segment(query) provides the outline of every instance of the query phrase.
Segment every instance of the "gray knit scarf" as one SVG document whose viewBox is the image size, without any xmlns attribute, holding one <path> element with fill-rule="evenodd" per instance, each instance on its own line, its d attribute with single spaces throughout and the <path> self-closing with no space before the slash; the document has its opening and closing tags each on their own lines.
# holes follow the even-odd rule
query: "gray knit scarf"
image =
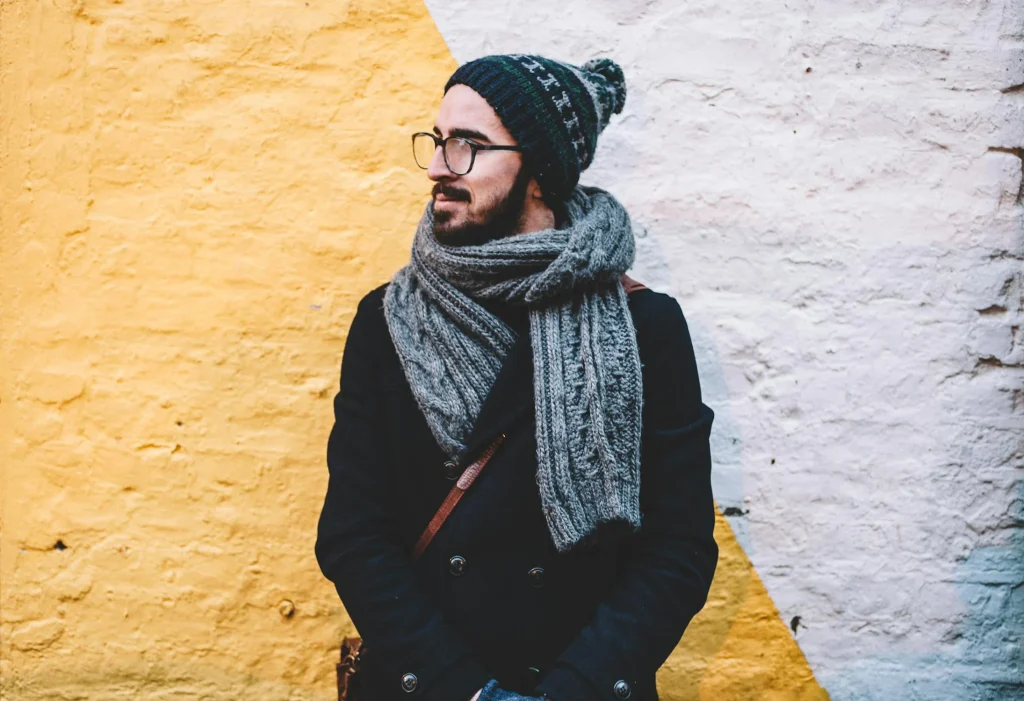
<svg viewBox="0 0 1024 701">
<path fill-rule="evenodd" d="M 467 440 L 485 399 L 517 337 L 514 331 L 475 300 L 495 300 L 527 306 L 533 358 L 538 485 L 544 513 L 555 547 L 565 552 L 591 534 L 602 522 L 623 521 L 639 529 L 640 450 L 642 379 L 635 332 L 620 277 L 634 261 L 635 243 L 628 213 L 614 197 L 600 189 L 579 186 L 567 203 L 568 224 L 563 228 L 506 237 L 475 246 L 447 246 L 438 242 L 433 231 L 433 211 L 429 203 L 415 234 L 410 264 L 396 273 L 385 294 L 384 309 L 390 333 L 413 394 L 441 448 L 456 461 L 465 456 Z"/>
</svg>

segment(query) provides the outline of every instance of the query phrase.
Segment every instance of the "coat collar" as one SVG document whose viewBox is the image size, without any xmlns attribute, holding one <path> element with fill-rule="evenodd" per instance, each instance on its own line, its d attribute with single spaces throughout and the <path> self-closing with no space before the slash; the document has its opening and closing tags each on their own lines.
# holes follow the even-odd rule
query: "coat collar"
<svg viewBox="0 0 1024 701">
<path fill-rule="evenodd" d="M 524 330 L 517 338 L 503 364 L 490 391 L 484 400 L 479 414 L 466 442 L 467 449 L 462 462 L 467 465 L 500 433 L 506 430 L 517 419 L 528 410 L 533 410 L 534 404 L 532 350 L 529 332 Z"/>
</svg>

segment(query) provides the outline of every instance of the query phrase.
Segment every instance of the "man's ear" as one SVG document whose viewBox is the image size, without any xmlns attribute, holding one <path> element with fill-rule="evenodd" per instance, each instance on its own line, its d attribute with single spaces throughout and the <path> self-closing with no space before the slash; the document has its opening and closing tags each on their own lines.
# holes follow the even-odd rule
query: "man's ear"
<svg viewBox="0 0 1024 701">
<path fill-rule="evenodd" d="M 531 176 L 530 180 L 527 187 L 527 197 L 534 200 L 543 200 L 543 192 L 535 176 Z"/>
</svg>

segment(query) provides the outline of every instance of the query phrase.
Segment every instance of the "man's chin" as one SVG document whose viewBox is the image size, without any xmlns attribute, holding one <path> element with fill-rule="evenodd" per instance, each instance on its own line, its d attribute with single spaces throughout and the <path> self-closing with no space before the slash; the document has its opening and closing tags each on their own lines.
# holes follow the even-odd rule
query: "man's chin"
<svg viewBox="0 0 1024 701">
<path fill-rule="evenodd" d="M 474 221 L 469 217 L 469 213 L 463 208 L 436 207 L 436 201 L 433 211 L 434 236 L 441 245 L 457 246 L 481 245 L 514 232 L 513 225 L 519 218 L 501 218 L 495 219 L 494 212 L 484 222 Z"/>
<path fill-rule="evenodd" d="M 435 209 L 434 214 L 434 235 L 438 242 L 444 245 L 455 246 L 473 245 L 486 242 L 487 238 L 485 229 L 479 225 L 471 222 L 466 222 L 463 217 L 459 217 L 453 212 Z"/>
</svg>

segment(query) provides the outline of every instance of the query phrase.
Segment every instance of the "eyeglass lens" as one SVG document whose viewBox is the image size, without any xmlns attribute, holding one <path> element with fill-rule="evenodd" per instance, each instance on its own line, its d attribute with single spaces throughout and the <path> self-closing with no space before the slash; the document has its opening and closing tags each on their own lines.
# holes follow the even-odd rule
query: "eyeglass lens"
<svg viewBox="0 0 1024 701">
<path fill-rule="evenodd" d="M 459 138 L 453 138 L 445 142 L 445 154 L 448 167 L 454 174 L 461 175 L 468 173 L 472 162 L 472 148 L 468 142 Z M 413 143 L 414 156 L 417 164 L 420 168 L 427 169 L 430 165 L 437 147 L 435 140 L 425 133 L 415 136 Z"/>
</svg>

